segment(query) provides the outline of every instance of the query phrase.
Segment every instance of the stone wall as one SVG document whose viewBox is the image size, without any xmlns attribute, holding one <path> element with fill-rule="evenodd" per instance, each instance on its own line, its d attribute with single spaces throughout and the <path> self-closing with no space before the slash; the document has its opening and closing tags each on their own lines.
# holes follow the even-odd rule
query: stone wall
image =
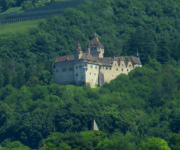
<svg viewBox="0 0 180 150">
<path fill-rule="evenodd" d="M 61 85 L 74 83 L 75 82 L 74 77 L 74 61 L 66 61 L 64 62 L 59 62 L 55 63 L 55 68 L 53 70 L 53 75 L 55 83 L 57 83 Z"/>
<path fill-rule="evenodd" d="M 87 64 L 86 73 L 86 84 L 91 87 L 93 88 L 94 87 L 98 85 L 98 79 L 99 69 L 99 65 L 95 64 Z"/>
<path fill-rule="evenodd" d="M 84 85 L 85 83 L 86 78 L 85 73 L 84 65 L 83 60 L 77 60 L 75 61 L 74 62 L 74 72 L 75 84 L 78 85 Z"/>
</svg>

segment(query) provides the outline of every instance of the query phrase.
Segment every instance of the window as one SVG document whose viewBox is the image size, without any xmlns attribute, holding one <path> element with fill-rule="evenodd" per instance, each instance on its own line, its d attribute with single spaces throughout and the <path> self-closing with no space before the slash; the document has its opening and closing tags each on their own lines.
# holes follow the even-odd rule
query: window
<svg viewBox="0 0 180 150">
<path fill-rule="evenodd" d="M 66 68 L 63 68 L 62 71 L 66 71 Z"/>
<path fill-rule="evenodd" d="M 97 66 L 94 68 L 97 69 Z"/>
<path fill-rule="evenodd" d="M 128 68 L 127 71 L 129 71 Z"/>
<path fill-rule="evenodd" d="M 72 71 L 72 67 L 71 68 L 70 66 L 69 71 Z"/>
<path fill-rule="evenodd" d="M 120 70 L 123 71 L 123 69 Z"/>
<path fill-rule="evenodd" d="M 108 70 L 108 67 L 106 67 L 106 70 Z"/>
<path fill-rule="evenodd" d="M 92 64 L 91 67 L 92 68 L 93 68 Z"/>
<path fill-rule="evenodd" d="M 75 75 L 78 76 L 78 74 Z"/>
<path fill-rule="evenodd" d="M 93 79 L 92 80 L 93 82 Z"/>
<path fill-rule="evenodd" d="M 90 74 L 91 76 L 91 73 Z"/>
<path fill-rule="evenodd" d="M 111 71 L 111 68 L 110 69 Z"/>
<path fill-rule="evenodd" d="M 128 66 L 131 67 L 131 65 Z"/>
<path fill-rule="evenodd" d="M 118 71 L 118 68 L 116 68 L 116 71 Z"/>
</svg>

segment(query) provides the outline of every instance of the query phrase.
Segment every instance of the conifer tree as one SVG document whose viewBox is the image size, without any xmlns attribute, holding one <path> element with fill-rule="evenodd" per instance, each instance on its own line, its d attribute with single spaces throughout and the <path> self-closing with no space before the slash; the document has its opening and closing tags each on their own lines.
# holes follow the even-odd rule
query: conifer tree
<svg viewBox="0 0 180 150">
<path fill-rule="evenodd" d="M 161 38 L 158 44 L 158 49 L 157 60 L 163 64 L 168 63 L 170 59 L 170 51 L 168 45 L 168 41 L 166 37 L 161 37 Z"/>
</svg>

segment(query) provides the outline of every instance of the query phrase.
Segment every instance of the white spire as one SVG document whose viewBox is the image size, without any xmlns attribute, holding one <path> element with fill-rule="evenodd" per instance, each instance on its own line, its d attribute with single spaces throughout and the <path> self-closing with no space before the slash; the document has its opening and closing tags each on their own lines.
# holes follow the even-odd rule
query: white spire
<svg viewBox="0 0 180 150">
<path fill-rule="evenodd" d="M 139 58 L 138 49 L 137 50 L 137 58 Z"/>
<path fill-rule="evenodd" d="M 97 125 L 95 119 L 94 119 L 92 127 L 92 130 L 99 130 Z"/>
</svg>

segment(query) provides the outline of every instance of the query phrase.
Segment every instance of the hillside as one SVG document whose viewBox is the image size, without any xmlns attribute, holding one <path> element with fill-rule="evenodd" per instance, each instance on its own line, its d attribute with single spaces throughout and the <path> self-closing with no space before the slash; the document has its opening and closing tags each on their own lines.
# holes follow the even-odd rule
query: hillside
<svg viewBox="0 0 180 150">
<path fill-rule="evenodd" d="M 125 150 L 138 150 L 167 149 L 176 150 L 180 149 L 180 126 L 180 95 L 180 53 L 179 49 L 180 45 L 180 28 L 179 23 L 180 1 L 158 0 L 99 0 L 96 2 L 89 2 L 85 5 L 80 5 L 75 9 L 69 8 L 65 10 L 63 16 L 56 16 L 40 22 L 37 27 L 35 27 L 26 32 L 7 34 L 0 37 L 0 71 L 0 142 L 3 150 L 11 149 L 15 147 L 23 149 L 29 149 L 28 147 L 42 150 L 57 149 L 81 149 L 98 150 L 102 149 Z M 120 75 L 114 80 L 96 89 L 91 89 L 88 87 L 78 87 L 73 85 L 61 86 L 53 83 L 52 79 L 51 70 L 52 64 L 57 56 L 72 54 L 75 49 L 77 41 L 80 41 L 83 51 L 87 50 L 87 45 L 95 31 L 105 48 L 105 56 L 130 56 L 135 54 L 138 49 L 143 66 L 132 71 L 128 75 Z M 100 131 L 95 132 L 88 131 L 91 127 L 91 122 L 95 118 Z"/>
</svg>

